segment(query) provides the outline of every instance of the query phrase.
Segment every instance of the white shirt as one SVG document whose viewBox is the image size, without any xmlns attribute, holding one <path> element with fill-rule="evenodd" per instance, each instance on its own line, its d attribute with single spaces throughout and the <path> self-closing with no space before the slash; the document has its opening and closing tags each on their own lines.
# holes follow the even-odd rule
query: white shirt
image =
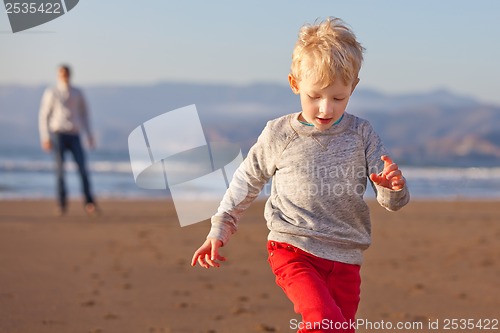
<svg viewBox="0 0 500 333">
<path fill-rule="evenodd" d="M 50 139 L 50 133 L 59 133 L 78 134 L 84 131 L 89 138 L 91 135 L 88 113 L 85 101 L 82 92 L 78 89 L 71 86 L 59 85 L 45 90 L 41 103 L 39 117 L 39 129 L 42 142 Z"/>
</svg>

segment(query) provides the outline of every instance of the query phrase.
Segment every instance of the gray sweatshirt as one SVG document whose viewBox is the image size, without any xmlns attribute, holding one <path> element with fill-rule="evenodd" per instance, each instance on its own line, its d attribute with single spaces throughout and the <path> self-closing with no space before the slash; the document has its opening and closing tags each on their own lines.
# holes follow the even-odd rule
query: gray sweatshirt
<svg viewBox="0 0 500 333">
<path fill-rule="evenodd" d="M 371 244 L 371 224 L 368 206 L 363 199 L 370 173 L 381 173 L 383 169 L 382 155 L 387 154 L 379 137 L 367 121 L 347 113 L 339 123 L 324 131 L 319 131 L 314 127 L 304 125 L 298 121 L 299 112 L 269 121 L 244 161 L 236 171 L 216 214 L 211 219 L 212 226 L 208 237 L 219 239 L 225 244 L 236 230 L 238 221 L 271 177 L 272 179 L 271 193 L 266 203 L 264 215 L 270 232 L 268 239 L 293 245 L 318 257 L 351 264 L 361 264 L 364 250 Z M 407 187 L 397 191 L 372 184 L 378 201 L 386 209 L 394 211 L 404 206 L 410 199 Z"/>
</svg>

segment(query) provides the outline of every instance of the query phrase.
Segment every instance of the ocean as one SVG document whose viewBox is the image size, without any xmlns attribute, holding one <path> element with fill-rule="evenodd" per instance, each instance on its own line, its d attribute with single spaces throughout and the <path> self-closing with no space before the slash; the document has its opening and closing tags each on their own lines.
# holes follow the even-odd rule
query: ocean
<svg viewBox="0 0 500 333">
<path fill-rule="evenodd" d="M 478 200 L 495 200 L 500 199 L 500 167 L 488 168 L 423 167 L 403 166 L 401 168 L 410 188 L 412 199 L 449 200 L 465 199 Z M 0 200 L 54 198 L 55 190 L 54 162 L 51 155 L 38 150 L 21 149 L 17 150 L 0 150 Z M 98 199 L 129 199 L 168 198 L 171 194 L 166 190 L 148 190 L 139 188 L 135 183 L 130 164 L 128 153 L 93 151 L 87 153 L 87 163 L 94 193 Z M 70 198 L 80 198 L 80 185 L 75 166 L 68 153 L 66 177 Z M 364 195 L 368 198 L 375 197 L 370 187 Z M 264 196 L 270 191 L 264 190 L 262 195 Z"/>
</svg>

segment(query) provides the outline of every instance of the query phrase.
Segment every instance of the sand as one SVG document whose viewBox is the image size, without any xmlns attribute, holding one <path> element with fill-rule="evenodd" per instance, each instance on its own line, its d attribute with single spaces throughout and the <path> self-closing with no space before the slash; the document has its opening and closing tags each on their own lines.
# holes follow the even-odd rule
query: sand
<svg viewBox="0 0 500 333">
<path fill-rule="evenodd" d="M 104 213 L 98 218 L 87 218 L 78 202 L 73 202 L 68 215 L 62 218 L 54 217 L 52 201 L 0 201 L 0 332 L 16 333 L 99 332 L 135 333 L 144 332 L 293 332 L 289 321 L 301 319 L 293 312 L 292 305 L 276 285 L 267 262 L 266 242 L 267 230 L 262 216 L 263 202 L 254 203 L 241 222 L 239 231 L 221 252 L 229 259 L 221 268 L 208 270 L 188 265 L 193 253 L 204 240 L 209 228 L 208 221 L 180 228 L 172 202 L 165 201 L 104 201 L 100 203 Z M 500 319 L 500 211 L 498 202 L 451 201 L 447 202 L 424 202 L 414 201 L 398 213 L 391 213 L 370 202 L 373 224 L 373 245 L 366 253 L 362 271 L 362 294 L 358 317 L 374 324 L 421 323 L 423 328 L 382 330 L 360 328 L 357 332 L 448 332 L 444 328 L 447 319 Z M 428 325 L 438 321 L 439 330 L 428 330 Z M 461 332 L 481 332 L 476 328 Z"/>
</svg>

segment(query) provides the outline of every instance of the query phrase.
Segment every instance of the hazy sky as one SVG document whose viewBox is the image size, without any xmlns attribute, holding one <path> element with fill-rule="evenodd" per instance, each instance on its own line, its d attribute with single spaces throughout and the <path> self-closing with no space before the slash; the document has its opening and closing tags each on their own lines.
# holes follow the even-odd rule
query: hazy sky
<svg viewBox="0 0 500 333">
<path fill-rule="evenodd" d="M 304 1 L 282 0 L 260 1 L 178 1 L 81 0 L 79 4 L 67 14 L 48 23 L 20 33 L 12 34 L 5 11 L 0 10 L 0 84 L 40 84 L 54 81 L 56 65 L 65 61 L 73 66 L 75 82 L 81 85 L 98 84 L 151 84 L 161 81 L 179 80 L 193 82 L 239 83 L 270 82 L 287 84 L 292 49 L 300 26 L 328 16 L 336 16 L 345 20 L 353 29 L 367 50 L 359 86 L 374 88 L 387 93 L 426 91 L 438 88 L 444 88 L 500 105 L 500 19 L 500 1 L 488 0 L 350 1 L 346 0 Z"/>
</svg>

